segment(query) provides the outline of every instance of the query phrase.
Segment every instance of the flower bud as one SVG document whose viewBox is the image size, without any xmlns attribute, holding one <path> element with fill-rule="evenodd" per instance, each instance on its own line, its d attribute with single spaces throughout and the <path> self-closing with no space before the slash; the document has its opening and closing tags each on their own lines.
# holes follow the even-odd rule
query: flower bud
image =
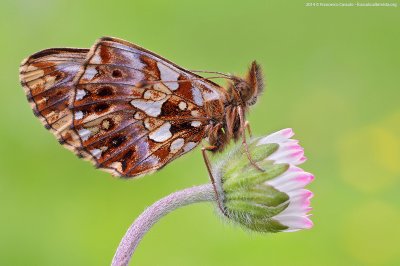
<svg viewBox="0 0 400 266">
<path fill-rule="evenodd" d="M 314 176 L 296 166 L 302 163 L 306 160 L 303 149 L 296 140 L 290 139 L 294 134 L 291 129 L 285 129 L 265 137 L 249 139 L 248 146 L 252 159 L 264 172 L 258 169 L 250 163 L 243 145 L 236 145 L 223 157 L 215 168 L 214 175 L 216 179 L 216 190 L 225 216 L 237 223 L 251 230 L 262 232 L 269 232 L 294 231 L 311 228 L 313 224 L 307 213 L 311 210 L 310 200 L 314 193 L 303 188 L 313 180 Z"/>
</svg>

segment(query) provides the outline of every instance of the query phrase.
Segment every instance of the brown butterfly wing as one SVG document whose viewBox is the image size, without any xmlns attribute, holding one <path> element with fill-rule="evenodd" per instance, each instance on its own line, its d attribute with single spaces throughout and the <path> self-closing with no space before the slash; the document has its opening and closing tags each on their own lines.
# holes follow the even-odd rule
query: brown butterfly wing
<svg viewBox="0 0 400 266">
<path fill-rule="evenodd" d="M 69 104 L 74 94 L 74 89 L 73 80 L 84 61 L 89 49 L 59 48 L 54 48 L 41 51 L 32 55 L 23 61 L 20 68 L 20 80 L 35 115 L 39 117 L 43 125 L 53 133 L 61 143 L 70 149 L 74 149 L 80 146 L 79 138 L 70 127 L 72 123 L 72 113 L 69 108 Z"/>
<path fill-rule="evenodd" d="M 206 126 L 209 122 L 204 109 L 204 101 L 213 98 L 217 99 L 224 97 L 224 93 L 220 87 L 194 74 L 184 70 L 155 54 L 135 45 L 121 40 L 110 38 L 101 38 L 91 49 L 80 72 L 76 77 L 75 92 L 72 108 L 74 115 L 73 125 L 75 130 L 80 137 L 82 150 L 90 155 L 97 166 L 116 175 L 130 177 L 146 174 L 162 167 L 172 160 L 189 151 L 199 144 L 205 133 Z"/>
</svg>

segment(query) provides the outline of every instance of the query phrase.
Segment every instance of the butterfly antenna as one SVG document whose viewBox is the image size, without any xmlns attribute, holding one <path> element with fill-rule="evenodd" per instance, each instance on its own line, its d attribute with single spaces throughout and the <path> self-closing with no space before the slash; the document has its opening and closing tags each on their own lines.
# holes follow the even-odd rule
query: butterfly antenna
<svg viewBox="0 0 400 266">
<path fill-rule="evenodd" d="M 212 76 L 214 77 L 200 78 L 194 78 L 187 80 L 172 80 L 168 81 L 164 80 L 146 81 L 142 81 L 137 84 L 136 83 L 136 87 L 141 88 L 152 85 L 162 83 L 179 83 L 195 81 L 200 80 L 198 81 L 210 79 L 215 79 L 219 78 L 226 79 L 234 80 L 234 78 L 229 76 L 222 76 L 224 77 L 218 76 Z"/>
<path fill-rule="evenodd" d="M 214 71 L 198 70 L 189 70 L 189 71 L 197 73 L 206 73 L 217 74 L 225 76 L 230 76 L 232 75 L 221 72 Z"/>
</svg>

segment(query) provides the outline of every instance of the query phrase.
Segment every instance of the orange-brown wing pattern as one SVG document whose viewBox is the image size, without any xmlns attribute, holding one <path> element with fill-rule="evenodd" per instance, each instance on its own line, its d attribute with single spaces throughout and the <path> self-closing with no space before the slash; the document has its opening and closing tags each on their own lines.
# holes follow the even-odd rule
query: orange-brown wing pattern
<svg viewBox="0 0 400 266">
<path fill-rule="evenodd" d="M 39 117 L 44 126 L 52 132 L 61 143 L 65 144 L 67 148 L 73 149 L 80 145 L 78 136 L 70 128 L 72 121 L 72 113 L 68 107 L 74 93 L 73 80 L 85 59 L 89 49 L 54 48 L 41 51 L 29 57 L 22 62 L 20 69 L 20 80 L 35 115 Z"/>
<path fill-rule="evenodd" d="M 198 76 L 186 71 L 148 51 L 124 41 L 108 38 L 101 38 L 91 49 L 85 61 L 84 66 L 76 78 L 74 101 L 72 105 L 74 116 L 73 126 L 75 130 L 80 137 L 83 151 L 89 154 L 96 165 L 117 175 L 129 177 L 146 174 L 162 167 L 172 160 L 189 151 L 199 144 L 203 137 L 209 121 L 204 109 L 204 103 L 213 97 L 217 99 L 224 96 L 220 87 Z"/>
<path fill-rule="evenodd" d="M 162 167 L 172 160 L 191 150 L 202 141 L 212 118 L 208 117 L 206 108 L 214 101 L 221 102 L 226 100 L 226 92 L 216 84 L 184 69 L 153 53 L 126 41 L 105 37 L 96 42 L 91 49 L 74 49 L 70 48 L 48 49 L 37 53 L 24 60 L 20 69 L 20 78 L 35 114 L 39 117 L 44 125 L 64 144 L 80 156 L 93 162 L 97 167 L 119 176 L 132 177 L 149 173 Z"/>
</svg>

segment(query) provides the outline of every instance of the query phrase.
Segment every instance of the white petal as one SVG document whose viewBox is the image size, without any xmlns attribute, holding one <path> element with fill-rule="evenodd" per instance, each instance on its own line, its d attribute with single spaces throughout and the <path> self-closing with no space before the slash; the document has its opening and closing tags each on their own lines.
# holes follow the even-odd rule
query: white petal
<svg viewBox="0 0 400 266">
<path fill-rule="evenodd" d="M 293 193 L 288 193 L 289 195 L 289 200 L 290 202 L 288 207 L 277 216 L 303 216 L 307 215 L 307 213 L 313 209 L 310 206 L 310 200 L 313 196 L 313 194 L 310 190 L 300 189 L 302 190 L 297 190 Z"/>
<path fill-rule="evenodd" d="M 278 221 L 282 224 L 289 227 L 289 228 L 285 230 L 283 231 L 290 232 L 295 231 L 303 229 L 309 229 L 313 227 L 313 222 L 307 217 L 309 216 L 277 216 L 272 219 L 274 219 Z"/>
<path fill-rule="evenodd" d="M 287 171 L 281 175 L 272 179 L 267 181 L 266 184 L 272 186 L 280 191 L 287 193 L 293 191 L 297 190 L 302 188 L 308 184 L 313 181 L 314 177 L 312 174 L 304 171 L 300 168 L 291 165 Z"/>
<path fill-rule="evenodd" d="M 271 134 L 265 137 L 260 139 L 257 145 L 259 145 L 271 143 L 280 143 L 285 141 L 294 136 L 294 133 L 292 129 L 291 128 L 287 128 Z"/>
<path fill-rule="evenodd" d="M 287 163 L 291 164 L 296 165 L 303 163 L 306 159 L 304 155 L 304 151 L 302 147 L 297 143 L 293 141 L 290 142 L 287 142 L 279 144 L 280 146 L 277 151 L 275 151 L 272 155 L 268 157 L 268 160 L 274 160 L 276 164 L 277 163 Z"/>
</svg>

